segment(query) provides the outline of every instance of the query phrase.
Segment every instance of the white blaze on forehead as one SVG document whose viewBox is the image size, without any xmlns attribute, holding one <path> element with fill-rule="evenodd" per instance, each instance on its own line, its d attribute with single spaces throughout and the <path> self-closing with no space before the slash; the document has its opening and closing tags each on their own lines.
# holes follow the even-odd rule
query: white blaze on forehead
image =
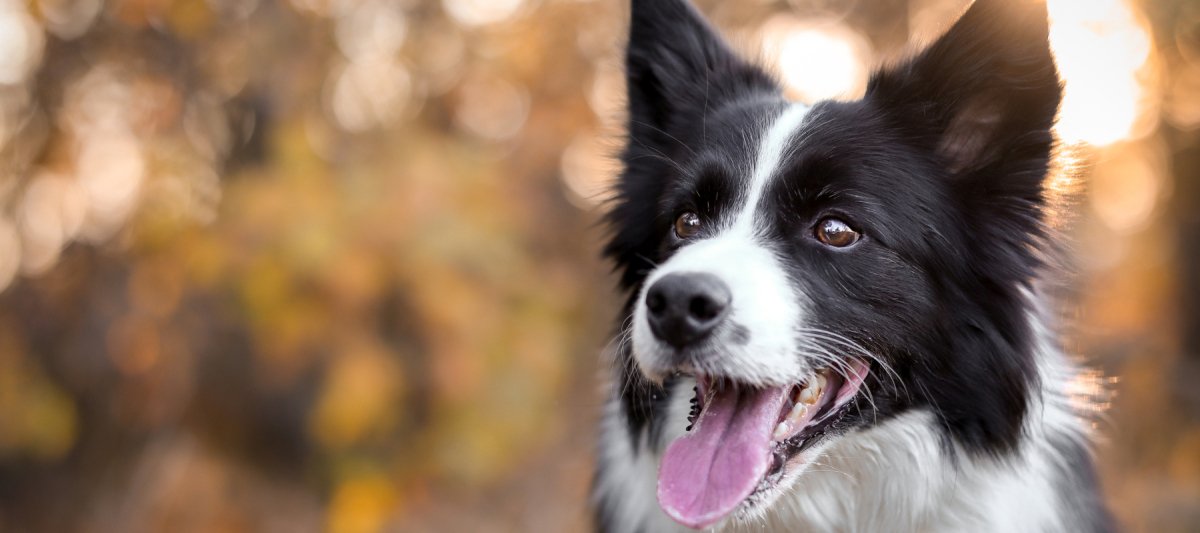
<svg viewBox="0 0 1200 533">
<path fill-rule="evenodd" d="M 802 103 L 791 103 L 781 115 L 776 118 L 761 141 L 748 188 L 745 204 L 734 220 L 732 230 L 739 233 L 752 234 L 756 207 L 766 187 L 775 173 L 787 149 L 789 140 L 802 123 L 810 108 Z"/>
<path fill-rule="evenodd" d="M 788 150 L 789 143 L 810 109 L 802 104 L 792 104 L 773 120 L 762 137 L 746 187 L 743 203 L 725 228 L 716 235 L 686 244 L 648 276 L 643 285 L 639 300 L 643 303 L 650 286 L 667 274 L 703 272 L 715 275 L 727 285 L 732 296 L 728 322 L 744 331 L 739 341 L 727 334 L 718 335 L 720 357 L 708 357 L 696 362 L 696 371 L 727 376 L 744 383 L 780 385 L 800 379 L 806 370 L 806 360 L 796 356 L 798 348 L 794 332 L 805 320 L 805 297 L 793 290 L 786 271 L 777 256 L 756 233 L 755 216 L 760 200 Z M 648 311 L 644 303 L 635 307 L 631 338 L 634 354 L 639 365 L 648 376 L 661 378 L 676 367 L 671 351 L 658 341 L 649 326 Z"/>
</svg>

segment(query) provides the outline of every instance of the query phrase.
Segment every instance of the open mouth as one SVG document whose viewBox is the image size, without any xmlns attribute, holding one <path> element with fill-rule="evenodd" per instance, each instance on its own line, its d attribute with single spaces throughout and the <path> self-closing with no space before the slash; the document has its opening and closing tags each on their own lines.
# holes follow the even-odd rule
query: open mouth
<svg viewBox="0 0 1200 533">
<path fill-rule="evenodd" d="M 769 388 L 754 388 L 721 378 L 699 376 L 689 432 L 670 443 L 659 468 L 658 499 L 665 512 L 681 524 L 697 529 L 716 524 L 753 494 L 778 482 L 789 459 L 819 441 L 831 426 L 846 413 L 849 402 L 859 390 L 869 370 L 867 362 L 851 358 L 842 373 L 823 368 L 799 383 Z"/>
</svg>

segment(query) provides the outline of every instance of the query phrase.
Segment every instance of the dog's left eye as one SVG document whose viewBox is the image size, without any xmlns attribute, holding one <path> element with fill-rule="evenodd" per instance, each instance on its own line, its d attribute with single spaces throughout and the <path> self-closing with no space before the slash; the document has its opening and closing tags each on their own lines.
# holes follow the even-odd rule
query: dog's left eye
<svg viewBox="0 0 1200 533">
<path fill-rule="evenodd" d="M 815 229 L 815 237 L 821 242 L 829 246 L 840 248 L 846 247 L 855 243 L 861 238 L 861 234 L 853 229 L 845 222 L 837 218 L 831 217 L 827 217 L 819 221 Z"/>
</svg>

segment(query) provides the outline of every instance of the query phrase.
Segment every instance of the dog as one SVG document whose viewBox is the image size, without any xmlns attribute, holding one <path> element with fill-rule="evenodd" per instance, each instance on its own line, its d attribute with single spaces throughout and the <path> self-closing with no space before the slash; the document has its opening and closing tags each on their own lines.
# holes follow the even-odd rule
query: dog
<svg viewBox="0 0 1200 533">
<path fill-rule="evenodd" d="M 1049 283 L 1056 240 L 1046 218 L 1057 204 L 1046 182 L 1055 166 L 1054 121 L 1063 91 L 1048 40 L 1047 7 L 1033 0 L 976 0 L 945 34 L 911 58 L 874 72 L 861 100 L 791 103 L 766 71 L 735 55 L 687 0 L 632 0 L 627 55 L 628 127 L 619 179 L 606 216 L 612 232 L 605 249 L 628 296 L 611 351 L 615 359 L 611 395 L 602 418 L 592 495 L 598 532 L 652 532 L 703 529 L 726 531 L 1111 531 L 1115 526 L 1098 486 L 1091 450 L 1095 408 L 1080 390 L 1090 375 L 1060 348 Z"/>
</svg>

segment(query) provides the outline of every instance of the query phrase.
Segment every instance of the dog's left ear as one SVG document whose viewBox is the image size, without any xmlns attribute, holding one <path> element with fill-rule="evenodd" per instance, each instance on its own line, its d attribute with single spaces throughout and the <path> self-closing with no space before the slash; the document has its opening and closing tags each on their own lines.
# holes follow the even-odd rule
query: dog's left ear
<svg viewBox="0 0 1200 533">
<path fill-rule="evenodd" d="M 950 176 L 970 183 L 972 177 L 993 177 L 1004 182 L 962 184 L 967 187 L 982 187 L 1021 202 L 1039 201 L 1053 145 L 1052 127 L 1061 97 L 1061 87 L 1049 45 L 1046 0 L 977 0 L 946 34 L 909 62 L 877 73 L 868 84 L 867 97 L 878 105 L 907 138 L 935 152 Z"/>
<path fill-rule="evenodd" d="M 778 92 L 778 88 L 765 72 L 739 58 L 687 0 L 631 0 L 631 16 L 626 62 L 630 119 L 630 135 L 643 141 L 680 124 L 681 120 L 691 120 L 723 103 L 728 97 L 752 91 Z"/>
</svg>

